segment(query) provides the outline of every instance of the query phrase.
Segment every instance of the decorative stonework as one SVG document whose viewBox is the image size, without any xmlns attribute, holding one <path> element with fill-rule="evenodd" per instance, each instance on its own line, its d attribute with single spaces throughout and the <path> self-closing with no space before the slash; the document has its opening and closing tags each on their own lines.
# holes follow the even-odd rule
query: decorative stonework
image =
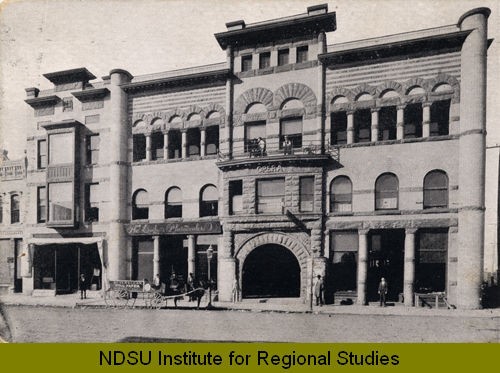
<svg viewBox="0 0 500 373">
<path fill-rule="evenodd" d="M 273 93 L 269 90 L 265 88 L 260 87 L 256 88 L 250 89 L 241 94 L 235 102 L 234 107 L 235 113 L 243 114 L 249 105 L 255 103 L 261 103 L 265 105 L 268 111 L 273 110 Z"/>
<path fill-rule="evenodd" d="M 290 83 L 280 87 L 274 94 L 274 106 L 277 108 L 281 108 L 282 106 L 288 99 L 295 98 L 299 100 L 303 103 L 305 107 L 314 107 L 317 105 L 317 101 L 316 96 L 312 90 L 306 85 L 299 83 Z"/>
</svg>

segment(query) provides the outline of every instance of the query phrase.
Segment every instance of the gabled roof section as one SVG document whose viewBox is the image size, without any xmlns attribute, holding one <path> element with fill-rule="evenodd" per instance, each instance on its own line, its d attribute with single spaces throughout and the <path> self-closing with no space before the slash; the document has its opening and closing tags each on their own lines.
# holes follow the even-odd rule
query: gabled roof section
<svg viewBox="0 0 500 373">
<path fill-rule="evenodd" d="M 229 45 L 240 46 L 249 45 L 274 41 L 278 39 L 284 39 L 303 36 L 314 35 L 320 32 L 328 32 L 336 30 L 336 12 L 328 13 L 328 8 L 327 4 L 313 6 L 308 8 L 308 12 L 303 14 L 246 25 L 243 20 L 232 22 L 226 24 L 228 31 L 216 33 L 215 36 L 221 48 L 225 50 Z"/>
<path fill-rule="evenodd" d="M 96 79 L 96 77 L 84 67 L 78 68 L 67 70 L 49 73 L 43 74 L 44 77 L 56 85 L 61 84 L 77 82 L 88 82 L 89 80 Z"/>
</svg>

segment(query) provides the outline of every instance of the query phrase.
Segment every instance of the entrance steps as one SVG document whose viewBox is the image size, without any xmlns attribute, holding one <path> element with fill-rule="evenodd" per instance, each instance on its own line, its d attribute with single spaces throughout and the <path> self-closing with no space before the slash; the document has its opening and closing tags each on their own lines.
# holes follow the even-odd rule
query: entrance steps
<svg viewBox="0 0 500 373">
<path fill-rule="evenodd" d="M 53 296 L 53 298 L 56 294 L 56 290 L 54 289 L 34 289 L 32 293 L 32 296 L 35 297 L 48 297 Z"/>
</svg>

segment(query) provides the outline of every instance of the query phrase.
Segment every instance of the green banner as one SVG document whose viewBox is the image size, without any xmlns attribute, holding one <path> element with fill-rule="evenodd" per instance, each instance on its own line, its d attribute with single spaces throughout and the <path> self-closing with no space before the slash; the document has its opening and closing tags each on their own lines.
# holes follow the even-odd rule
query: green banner
<svg viewBox="0 0 500 373">
<path fill-rule="evenodd" d="M 280 343 L 225 343 L 207 344 L 203 343 L 126 344 L 0 344 L 0 358 L 2 371 L 37 372 L 37 373 L 58 371 L 75 372 L 124 371 L 129 372 L 141 370 L 172 372 L 209 372 L 214 371 L 253 372 L 257 371 L 278 372 L 325 372 L 334 370 L 341 371 L 368 371 L 379 370 L 407 372 L 427 372 L 476 371 L 481 368 L 497 371 L 499 363 L 500 344 L 316 344 Z"/>
</svg>

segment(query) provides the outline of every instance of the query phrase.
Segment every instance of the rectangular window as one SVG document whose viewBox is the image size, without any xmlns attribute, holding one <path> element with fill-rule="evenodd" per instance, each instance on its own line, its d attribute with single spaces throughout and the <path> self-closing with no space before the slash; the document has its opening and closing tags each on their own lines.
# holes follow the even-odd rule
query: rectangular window
<svg viewBox="0 0 500 373">
<path fill-rule="evenodd" d="M 38 187 L 37 190 L 37 222 L 40 223 L 46 222 L 47 210 L 47 204 L 46 187 Z"/>
<path fill-rule="evenodd" d="M 270 52 L 264 52 L 259 55 L 259 68 L 262 69 L 270 67 L 271 56 Z"/>
<path fill-rule="evenodd" d="M 44 140 L 39 140 L 38 143 L 37 166 L 38 169 L 45 169 L 47 166 L 47 142 L 44 138 Z"/>
<path fill-rule="evenodd" d="M 245 128 L 244 151 L 253 154 L 259 154 L 261 150 L 258 141 L 259 137 L 265 140 L 266 136 L 266 122 L 264 121 L 245 123 Z"/>
<path fill-rule="evenodd" d="M 430 136 L 440 136 L 449 134 L 449 122 L 450 104 L 450 100 L 446 100 L 442 101 L 437 101 L 433 103 L 430 108 Z"/>
<path fill-rule="evenodd" d="M 63 98 L 63 112 L 72 111 L 73 111 L 73 99 L 70 97 L 66 97 L 68 98 Z"/>
<path fill-rule="evenodd" d="M 358 251 L 358 232 L 354 231 L 339 231 L 337 232 L 332 232 L 330 242 L 330 257 L 332 264 L 332 279 L 333 291 L 357 291 L 357 273 Z"/>
<path fill-rule="evenodd" d="M 73 195 L 74 197 L 73 183 L 53 183 L 49 184 L 49 222 L 62 223 L 73 223 L 73 212 L 74 208 Z"/>
<path fill-rule="evenodd" d="M 297 47 L 296 54 L 296 62 L 299 63 L 305 62 L 308 61 L 308 46 L 300 46 L 302 47 Z"/>
<path fill-rule="evenodd" d="M 100 139 L 99 135 L 93 134 L 95 135 L 92 135 L 86 136 L 86 164 L 89 165 L 93 165 L 98 163 L 99 157 L 99 151 Z"/>
<path fill-rule="evenodd" d="M 298 149 L 302 148 L 302 116 L 297 118 L 290 118 L 282 119 L 280 123 L 280 149 L 284 147 L 285 141 L 285 135 L 288 139 L 291 142 L 292 148 Z"/>
<path fill-rule="evenodd" d="M 90 184 L 85 184 L 85 221 L 90 222 L 99 221 L 99 183 L 94 183 Z"/>
<path fill-rule="evenodd" d="M 404 138 L 417 138 L 422 137 L 422 124 L 423 118 L 422 103 L 408 104 L 404 110 Z"/>
<path fill-rule="evenodd" d="M 277 178 L 273 179 L 257 180 L 257 213 L 282 213 L 285 191 L 285 178 Z"/>
<path fill-rule="evenodd" d="M 200 154 L 201 135 L 200 130 L 199 128 L 191 128 L 187 130 L 186 138 L 187 144 L 187 155 L 188 157 L 195 156 L 199 156 Z"/>
<path fill-rule="evenodd" d="M 69 164 L 74 162 L 74 133 L 60 133 L 58 134 L 53 134 L 49 135 L 49 164 L 53 165 L 62 164 Z"/>
<path fill-rule="evenodd" d="M 371 109 L 363 109 L 355 111 L 353 119 L 354 120 L 355 136 L 355 143 L 370 142 L 371 140 Z"/>
<path fill-rule="evenodd" d="M 242 213 L 243 211 L 243 199 L 242 180 L 234 180 L 229 182 L 229 198 L 230 204 L 229 209 L 230 209 L 229 213 L 230 215 Z"/>
<path fill-rule="evenodd" d="M 278 51 L 278 66 L 283 66 L 289 64 L 289 53 L 290 55 L 289 49 L 283 49 Z"/>
<path fill-rule="evenodd" d="M 331 115 L 331 143 L 335 145 L 347 144 L 347 113 L 344 111 L 340 112 L 333 112 Z"/>
<path fill-rule="evenodd" d="M 133 135 L 133 162 L 138 162 L 146 159 L 146 139 L 144 135 L 142 134 L 135 134 L 137 135 Z"/>
<path fill-rule="evenodd" d="M 241 71 L 243 72 L 252 70 L 252 55 L 246 55 L 241 57 Z"/>
<path fill-rule="evenodd" d="M 448 241 L 448 233 L 447 229 L 435 229 L 431 230 L 424 230 L 419 232 L 418 248 L 417 253 L 415 275 L 415 288 L 417 292 L 441 292 L 446 290 L 446 269 Z"/>
<path fill-rule="evenodd" d="M 164 157 L 164 138 L 163 133 L 159 132 L 154 132 L 151 137 L 152 157 L 153 160 L 163 159 Z"/>
<path fill-rule="evenodd" d="M 169 159 L 176 159 L 181 158 L 182 154 L 181 149 L 182 140 L 182 136 L 180 130 L 170 130 L 168 133 L 168 148 L 169 153 L 168 155 Z"/>
<path fill-rule="evenodd" d="M 218 153 L 219 147 L 219 127 L 217 126 L 211 126 L 206 128 L 206 136 L 205 140 L 206 144 L 206 155 L 214 155 Z"/>
<path fill-rule="evenodd" d="M 395 140 L 397 136 L 397 110 L 396 106 L 389 106 L 387 107 L 382 107 L 379 112 L 379 132 L 378 136 L 380 141 L 387 140 Z"/>
<path fill-rule="evenodd" d="M 300 177 L 300 212 L 310 212 L 314 211 L 314 176 L 309 176 L 305 177 Z"/>
</svg>

